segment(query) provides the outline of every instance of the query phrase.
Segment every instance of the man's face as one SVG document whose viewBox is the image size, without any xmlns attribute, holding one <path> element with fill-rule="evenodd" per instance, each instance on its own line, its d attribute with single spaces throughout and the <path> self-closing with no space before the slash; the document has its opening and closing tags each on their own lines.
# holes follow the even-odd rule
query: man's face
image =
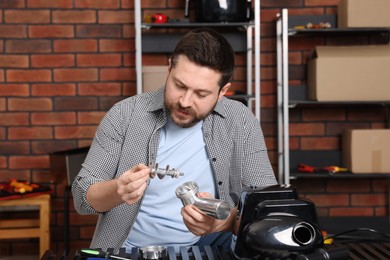
<svg viewBox="0 0 390 260">
<path fill-rule="evenodd" d="M 170 64 L 165 90 L 165 105 L 167 109 L 167 113 L 175 124 L 183 128 L 190 127 L 202 120 L 213 110 L 217 102 L 226 92 L 230 88 L 230 83 L 227 84 L 220 90 L 218 83 L 222 74 L 209 68 L 198 65 L 190 61 L 187 57 L 180 55 L 174 68 Z"/>
</svg>

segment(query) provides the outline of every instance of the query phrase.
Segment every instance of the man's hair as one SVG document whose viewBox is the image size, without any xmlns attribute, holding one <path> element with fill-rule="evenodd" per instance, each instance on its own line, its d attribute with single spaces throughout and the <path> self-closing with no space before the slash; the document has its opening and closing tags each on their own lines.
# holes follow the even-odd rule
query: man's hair
<svg viewBox="0 0 390 260">
<path fill-rule="evenodd" d="M 218 83 L 221 88 L 229 82 L 232 76 L 234 65 L 234 51 L 229 43 L 221 34 L 210 28 L 193 29 L 185 35 L 176 46 L 171 56 L 171 66 L 175 68 L 179 55 L 184 55 L 191 61 L 201 66 L 205 66 L 221 73 L 221 77 Z"/>
</svg>

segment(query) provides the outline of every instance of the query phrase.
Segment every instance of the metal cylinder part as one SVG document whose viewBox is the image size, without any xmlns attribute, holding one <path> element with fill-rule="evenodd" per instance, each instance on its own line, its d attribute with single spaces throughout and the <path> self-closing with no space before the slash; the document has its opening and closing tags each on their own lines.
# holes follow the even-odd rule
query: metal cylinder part
<svg viewBox="0 0 390 260">
<path fill-rule="evenodd" d="M 166 247 L 162 246 L 148 246 L 140 248 L 141 254 L 143 259 L 158 259 L 165 258 L 166 256 Z"/>
<path fill-rule="evenodd" d="M 184 206 L 189 205 L 194 205 L 208 215 L 218 219 L 225 219 L 229 216 L 231 211 L 231 207 L 225 201 L 217 199 L 207 198 L 199 198 L 197 195 L 199 189 L 198 185 L 194 182 L 187 182 L 179 186 L 176 190 L 176 196 L 181 199 Z"/>
</svg>

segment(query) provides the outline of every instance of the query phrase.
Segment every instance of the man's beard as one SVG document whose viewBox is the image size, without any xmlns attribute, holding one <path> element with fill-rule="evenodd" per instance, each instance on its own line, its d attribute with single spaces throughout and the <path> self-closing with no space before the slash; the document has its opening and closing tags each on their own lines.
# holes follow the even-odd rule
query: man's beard
<svg viewBox="0 0 390 260">
<path fill-rule="evenodd" d="M 165 98 L 165 106 L 166 112 L 167 114 L 176 125 L 183 128 L 188 128 L 193 126 L 207 117 L 214 109 L 217 103 L 216 101 L 215 103 L 211 110 L 205 114 L 198 114 L 190 108 L 185 108 L 181 107 L 178 103 L 174 104 L 168 103 Z M 182 111 L 184 112 L 191 116 L 189 120 L 184 121 L 184 119 L 181 119 L 179 114 L 179 118 L 173 116 L 173 112 L 178 110 Z"/>
<path fill-rule="evenodd" d="M 198 115 L 190 108 L 184 108 L 182 107 L 178 104 L 169 104 L 165 103 L 166 112 L 167 114 L 176 125 L 183 128 L 188 128 L 193 126 L 197 123 L 204 119 L 208 114 L 204 115 Z M 182 118 L 175 113 L 176 116 L 174 116 L 173 112 L 178 110 L 182 111 L 186 113 L 191 117 L 186 117 L 186 119 Z"/>
</svg>

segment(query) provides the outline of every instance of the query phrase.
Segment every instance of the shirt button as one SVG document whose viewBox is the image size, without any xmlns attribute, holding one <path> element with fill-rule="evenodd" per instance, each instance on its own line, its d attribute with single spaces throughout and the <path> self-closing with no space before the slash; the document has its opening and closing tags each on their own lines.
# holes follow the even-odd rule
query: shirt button
<svg viewBox="0 0 390 260">
<path fill-rule="evenodd" d="M 216 162 L 216 158 L 212 158 L 212 161 L 215 162 Z"/>
<path fill-rule="evenodd" d="M 220 181 L 219 180 L 218 185 L 222 185 L 223 183 L 224 182 Z"/>
</svg>

